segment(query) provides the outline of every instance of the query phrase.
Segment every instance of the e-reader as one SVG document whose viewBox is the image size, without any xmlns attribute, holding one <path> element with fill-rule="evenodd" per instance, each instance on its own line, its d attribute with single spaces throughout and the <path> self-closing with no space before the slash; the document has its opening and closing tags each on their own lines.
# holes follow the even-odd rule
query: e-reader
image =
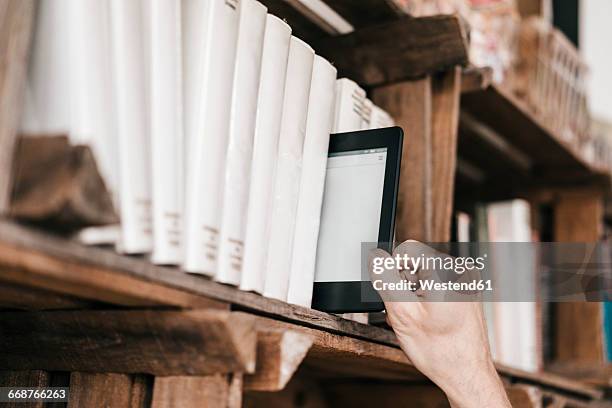
<svg viewBox="0 0 612 408">
<path fill-rule="evenodd" d="M 312 308 L 337 313 L 379 311 L 384 309 L 384 305 L 368 279 L 363 279 L 362 266 L 362 243 L 371 243 L 390 252 L 392 250 L 403 139 L 403 130 L 397 127 L 332 134 L 330 139 L 318 241 Z"/>
</svg>

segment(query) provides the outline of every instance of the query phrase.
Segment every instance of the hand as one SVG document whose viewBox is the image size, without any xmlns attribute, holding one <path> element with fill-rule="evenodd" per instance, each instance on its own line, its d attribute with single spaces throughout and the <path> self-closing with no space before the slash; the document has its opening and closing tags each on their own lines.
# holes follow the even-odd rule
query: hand
<svg viewBox="0 0 612 408">
<path fill-rule="evenodd" d="M 474 407 L 511 407 L 492 360 L 481 302 L 447 302 L 439 301 L 439 294 L 431 294 L 420 292 L 402 293 L 402 301 L 398 301 L 397 296 L 391 297 L 381 293 L 386 306 L 387 320 L 396 334 L 402 348 L 414 365 L 444 391 L 453 407 L 467 408 Z M 436 251 L 426 245 L 411 241 L 407 241 L 395 250 L 393 255 L 424 256 L 436 256 Z M 395 274 L 387 275 L 384 280 L 407 278 L 412 279 L 403 271 L 395 270 Z M 419 270 L 411 278 L 422 278 L 423 271 Z M 376 250 L 372 256 L 381 256 L 381 250 Z"/>
</svg>

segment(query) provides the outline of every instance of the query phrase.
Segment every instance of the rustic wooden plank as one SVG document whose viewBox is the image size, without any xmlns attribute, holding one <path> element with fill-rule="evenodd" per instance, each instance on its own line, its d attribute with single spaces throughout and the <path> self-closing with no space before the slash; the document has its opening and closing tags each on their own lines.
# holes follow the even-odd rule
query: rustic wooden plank
<svg viewBox="0 0 612 408">
<path fill-rule="evenodd" d="M 462 109 L 469 113 L 504 137 L 514 147 L 527 154 L 537 166 L 534 170 L 535 174 L 542 177 L 559 172 L 575 171 L 585 177 L 609 178 L 607 170 L 590 164 L 575 147 L 567 142 L 555 131 L 542 122 L 524 101 L 520 99 L 502 85 L 492 84 L 485 89 L 480 91 L 462 93 L 461 99 Z"/>
<path fill-rule="evenodd" d="M 276 330 L 272 331 L 263 331 L 258 333 L 256 369 L 254 373 L 244 377 L 244 387 L 247 390 L 262 391 L 280 391 L 285 387 L 302 362 L 308 351 L 312 346 L 313 340 L 311 336 L 306 334 L 290 330 Z"/>
<path fill-rule="evenodd" d="M 106 269 L 97 267 L 90 264 L 83 264 L 77 261 L 64 261 L 53 257 L 16 247 L 5 245 L 0 241 L 0 282 L 5 282 L 47 290 L 79 298 L 104 302 L 126 306 L 175 306 L 189 308 L 227 308 L 226 304 L 187 292 L 178 290 L 120 273 L 114 273 Z"/>
<path fill-rule="evenodd" d="M 71 146 L 66 136 L 21 136 L 15 152 L 14 165 L 15 169 L 12 194 L 9 213 L 11 217 L 42 225 L 57 231 L 73 231 L 84 227 L 115 224 L 119 221 L 114 209 L 111 196 L 99 172 L 92 150 L 87 146 Z"/>
<path fill-rule="evenodd" d="M 432 113 L 431 117 L 432 125 L 431 145 L 432 175 L 431 179 L 432 233 L 431 239 L 435 242 L 446 242 L 450 240 L 451 221 L 453 213 L 454 179 L 455 179 L 458 123 L 461 87 L 461 70 L 458 66 L 432 79 Z"/>
<path fill-rule="evenodd" d="M 318 53 L 331 61 L 338 69 L 340 75 L 351 78 L 364 86 L 376 86 L 420 77 L 458 65 L 465 65 L 468 59 L 467 52 L 467 43 L 464 29 L 458 17 L 446 15 L 420 18 L 405 17 L 392 22 L 359 29 L 349 34 L 321 39 L 313 45 Z"/>
<path fill-rule="evenodd" d="M 8 209 L 11 188 L 13 156 L 23 105 L 30 46 L 33 30 L 36 4 L 34 0 L 0 0 L 0 214 L 5 213 Z"/>
<path fill-rule="evenodd" d="M 257 331 L 292 331 L 306 335 L 312 339 L 312 344 L 304 360 L 303 365 L 315 370 L 322 375 L 334 377 L 360 377 L 364 378 L 421 380 L 425 378 L 410 362 L 404 353 L 399 348 L 330 333 L 310 328 L 263 317 L 255 317 Z"/>
<path fill-rule="evenodd" d="M 542 391 L 555 392 L 581 398 L 587 400 L 598 400 L 602 398 L 604 394 L 601 390 L 578 381 L 574 381 L 564 377 L 547 372 L 528 372 L 497 363 L 496 367 L 502 378 L 514 384 L 537 385 Z"/>
<path fill-rule="evenodd" d="M 227 375 L 217 374 L 203 377 L 191 376 L 155 377 L 151 408 L 172 408 L 176 407 L 187 408 L 203 408 L 208 407 L 213 408 L 224 407 L 228 407 L 228 402 L 230 391 L 230 383 Z"/>
<path fill-rule="evenodd" d="M 569 302 L 554 304 L 555 312 L 554 359 L 558 361 L 588 362 L 597 364 L 604 361 L 603 327 L 602 304 L 593 302 Z M 554 236 L 556 242 L 595 242 L 602 238 L 603 230 L 603 198 L 600 194 L 568 191 L 560 197 L 554 208 Z"/>
<path fill-rule="evenodd" d="M 73 372 L 70 376 L 70 389 L 68 406 L 78 408 L 100 407 L 127 408 L 143 408 L 147 407 L 150 400 L 150 393 L 148 389 L 148 378 L 143 375 L 133 375 L 102 373 L 93 373 Z"/>
<path fill-rule="evenodd" d="M 0 387 L 45 387 L 50 386 L 50 376 L 48 372 L 39 370 L 34 370 L 30 371 L 0 371 Z M 28 402 L 2 403 L 2 406 L 6 408 L 43 408 L 45 404 L 41 401 L 36 402 Z"/>
<path fill-rule="evenodd" d="M 431 106 L 432 98 L 430 77 L 419 80 L 403 82 L 373 89 L 372 94 L 373 101 L 387 111 L 404 131 L 404 140 L 402 152 L 402 161 L 396 218 L 396 235 L 397 241 L 402 242 L 408 239 L 413 239 L 426 242 L 431 239 L 431 153 Z"/>
<path fill-rule="evenodd" d="M 395 335 L 391 331 L 347 320 L 335 315 L 289 304 L 217 283 L 198 275 L 187 274 L 176 268 L 156 266 L 144 259 L 120 255 L 109 249 L 89 247 L 4 220 L 0 220 L 0 281 L 9 280 L 25 285 L 54 289 L 61 293 L 123 305 L 151 303 L 155 305 L 173 305 L 188 308 L 205 308 L 230 304 L 235 309 L 256 312 L 310 326 L 389 344 L 397 344 Z M 16 269 L 5 268 L 8 263 Z M 25 267 L 15 268 L 16 263 Z"/>
<path fill-rule="evenodd" d="M 91 304 L 72 297 L 20 285 L 16 285 L 4 282 L 0 282 L 0 309 L 35 310 L 72 309 L 84 308 L 91 305 Z"/>
<path fill-rule="evenodd" d="M 158 375 L 206 375 L 214 373 L 241 372 L 253 372 L 255 366 L 256 338 L 252 318 L 246 314 L 215 310 L 179 311 L 110 311 L 12 312 L 1 313 L 0 330 L 4 335 L 0 338 L 0 366 L 13 369 L 44 369 L 56 371 L 81 371 L 135 373 L 146 373 Z"/>
<path fill-rule="evenodd" d="M 512 386 L 506 387 L 506 392 L 513 408 L 542 408 L 542 396 L 541 392 L 537 387 L 522 385 L 514 385 Z"/>
<path fill-rule="evenodd" d="M 229 375 L 228 397 L 227 406 L 229 408 L 238 408 L 242 407 L 243 395 L 244 377 L 244 373 L 233 373 Z"/>
</svg>

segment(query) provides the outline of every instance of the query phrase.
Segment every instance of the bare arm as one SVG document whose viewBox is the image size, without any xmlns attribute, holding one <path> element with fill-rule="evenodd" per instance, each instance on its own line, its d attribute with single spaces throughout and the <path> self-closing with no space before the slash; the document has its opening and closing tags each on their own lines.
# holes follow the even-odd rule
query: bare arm
<svg viewBox="0 0 612 408">
<path fill-rule="evenodd" d="M 501 381 L 495 369 L 490 351 L 482 306 L 481 302 L 428 302 L 426 297 L 420 297 L 415 294 L 411 301 L 397 302 L 385 300 L 388 321 L 395 332 L 403 350 L 416 367 L 444 391 L 453 407 L 457 408 L 496 407 L 511 407 Z M 432 250 L 423 245 L 426 250 Z"/>
</svg>

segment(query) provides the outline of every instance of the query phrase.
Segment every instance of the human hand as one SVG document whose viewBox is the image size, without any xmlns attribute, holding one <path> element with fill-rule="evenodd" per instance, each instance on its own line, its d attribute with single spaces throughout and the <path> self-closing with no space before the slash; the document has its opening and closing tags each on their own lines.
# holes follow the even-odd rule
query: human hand
<svg viewBox="0 0 612 408">
<path fill-rule="evenodd" d="M 414 365 L 444 391 L 453 407 L 467 408 L 476 407 L 511 407 L 494 366 L 490 351 L 482 306 L 481 302 L 445 302 L 440 300 L 439 293 L 416 292 L 402 293 L 402 301 L 381 293 L 385 304 L 388 322 L 396 334 L 402 348 Z M 424 256 L 436 256 L 437 252 L 426 245 L 413 241 L 407 241 L 394 250 L 393 255 Z M 432 278 L 432 271 L 425 271 L 421 269 L 412 275 L 397 269 L 385 277 L 385 281 L 405 279 L 411 280 L 422 279 L 424 274 Z M 381 250 L 373 251 L 374 256 L 390 256 Z"/>
</svg>

